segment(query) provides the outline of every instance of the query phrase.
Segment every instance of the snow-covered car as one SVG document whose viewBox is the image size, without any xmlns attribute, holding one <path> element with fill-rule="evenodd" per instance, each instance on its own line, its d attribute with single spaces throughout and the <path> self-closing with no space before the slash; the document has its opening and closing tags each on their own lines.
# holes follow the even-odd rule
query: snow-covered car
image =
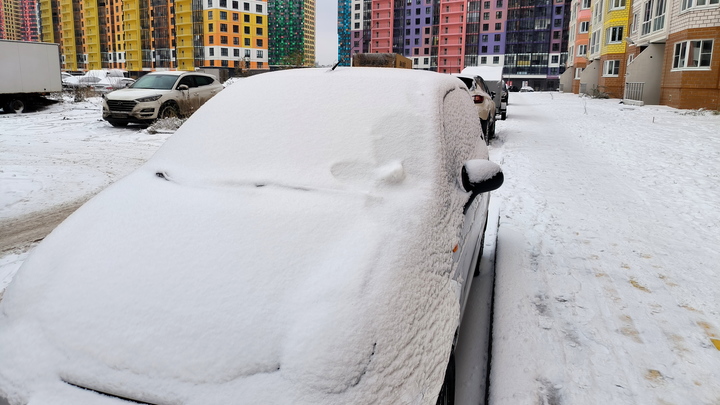
<svg viewBox="0 0 720 405">
<path fill-rule="evenodd" d="M 520 88 L 520 92 L 534 92 L 534 91 L 533 87 L 527 86 L 523 86 Z"/>
<path fill-rule="evenodd" d="M 469 90 L 477 111 L 476 115 L 479 117 L 482 129 L 486 142 L 488 142 L 493 138 L 495 133 L 496 113 L 496 107 L 493 99 L 493 95 L 482 77 L 475 74 L 467 74 L 462 73 L 453 75 L 462 81 Z"/>
<path fill-rule="evenodd" d="M 128 87 L 134 83 L 135 79 L 123 77 L 107 77 L 97 82 L 92 85 L 93 90 L 97 93 L 108 93 L 115 90 L 122 89 Z"/>
<path fill-rule="evenodd" d="M 79 76 L 76 76 L 66 72 L 61 72 L 62 87 L 65 89 L 71 89 L 77 87 L 79 83 Z"/>
<path fill-rule="evenodd" d="M 212 404 L 376 405 L 452 403 L 452 353 L 481 251 L 490 194 L 504 181 L 500 167 L 489 160 L 474 106 L 464 85 L 452 76 L 406 69 L 340 68 L 286 70 L 249 77 L 229 86 L 188 119 L 145 164 L 88 201 L 47 236 L 26 259 L 0 301 L 0 403 L 21 404 L 106 404 L 135 403 L 201 405 Z"/>
<path fill-rule="evenodd" d="M 119 69 L 98 69 L 96 70 L 88 70 L 84 75 L 77 77 L 77 85 L 74 87 L 85 87 L 92 88 L 96 84 L 107 78 L 122 78 L 126 77 L 127 72 L 123 70 Z"/>
<path fill-rule="evenodd" d="M 107 94 L 103 98 L 103 118 L 114 126 L 124 126 L 130 123 L 149 124 L 157 119 L 190 115 L 225 87 L 212 75 L 197 72 L 177 71 L 163 71 L 150 73 L 140 78 L 128 87 L 117 90 Z"/>
</svg>

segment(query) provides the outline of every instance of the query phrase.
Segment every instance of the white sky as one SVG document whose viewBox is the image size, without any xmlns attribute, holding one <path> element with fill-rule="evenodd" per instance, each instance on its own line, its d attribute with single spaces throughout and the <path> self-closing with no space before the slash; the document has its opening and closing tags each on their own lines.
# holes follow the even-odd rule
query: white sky
<svg viewBox="0 0 720 405">
<path fill-rule="evenodd" d="M 337 61 L 337 50 L 338 46 L 337 27 L 337 0 L 316 0 L 316 59 L 320 65 L 330 65 Z"/>
</svg>

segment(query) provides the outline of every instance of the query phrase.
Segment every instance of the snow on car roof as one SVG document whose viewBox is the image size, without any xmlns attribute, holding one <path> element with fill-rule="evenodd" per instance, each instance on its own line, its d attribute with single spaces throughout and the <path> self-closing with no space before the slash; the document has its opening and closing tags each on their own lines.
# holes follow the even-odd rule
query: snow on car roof
<svg viewBox="0 0 720 405">
<path fill-rule="evenodd" d="M 503 67 L 485 66 L 475 66 L 473 67 L 465 67 L 460 73 L 475 76 L 481 76 L 484 80 L 489 81 L 497 81 L 502 80 Z"/>
</svg>

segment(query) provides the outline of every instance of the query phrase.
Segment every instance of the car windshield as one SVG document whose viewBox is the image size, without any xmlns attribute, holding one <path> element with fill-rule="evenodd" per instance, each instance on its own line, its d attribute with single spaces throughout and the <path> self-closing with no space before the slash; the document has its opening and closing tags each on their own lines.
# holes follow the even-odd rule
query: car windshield
<svg viewBox="0 0 720 405">
<path fill-rule="evenodd" d="M 178 77 L 174 75 L 147 75 L 138 79 L 134 84 L 130 86 L 131 88 L 148 89 L 153 89 L 168 90 L 172 89 Z"/>
</svg>

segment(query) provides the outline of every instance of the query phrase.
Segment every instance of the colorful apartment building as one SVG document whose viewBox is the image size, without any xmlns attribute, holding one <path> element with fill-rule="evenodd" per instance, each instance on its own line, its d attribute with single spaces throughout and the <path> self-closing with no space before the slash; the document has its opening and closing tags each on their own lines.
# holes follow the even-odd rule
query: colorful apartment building
<svg viewBox="0 0 720 405">
<path fill-rule="evenodd" d="M 26 41 L 39 41 L 39 36 L 38 17 L 34 0 L 0 0 L 0 39 Z"/>
<path fill-rule="evenodd" d="M 396 53 L 412 59 L 414 69 L 432 70 L 442 73 L 459 73 L 464 67 L 485 65 L 507 67 L 506 74 L 520 82 L 532 81 L 532 85 L 540 89 L 557 88 L 558 76 L 564 71 L 567 54 L 567 21 L 570 15 L 568 0 L 339 0 L 339 10 L 351 10 L 339 13 L 340 41 L 339 60 L 348 59 L 355 53 Z M 343 35 L 344 26 L 350 26 L 350 35 Z"/>
<path fill-rule="evenodd" d="M 571 91 L 576 94 L 579 92 L 580 84 L 580 77 L 588 62 L 589 31 L 591 16 L 591 0 L 572 0 L 568 31 L 568 51 L 567 68 L 565 72 L 561 77 L 561 89 L 564 91 Z"/>
<path fill-rule="evenodd" d="M 190 70 L 197 68 L 214 68 L 268 70 L 268 15 L 267 2 L 263 0 L 110 0 L 99 1 L 79 0 L 39 0 L 42 41 L 60 43 L 63 70 L 76 71 L 110 68 L 124 69 L 133 72 L 169 69 Z"/>
<path fill-rule="evenodd" d="M 289 66 L 303 66 L 310 67 L 315 65 L 315 0 L 268 0 L 269 14 L 269 30 L 270 34 L 269 41 L 270 56 L 269 61 L 271 65 L 280 67 Z"/>
</svg>

